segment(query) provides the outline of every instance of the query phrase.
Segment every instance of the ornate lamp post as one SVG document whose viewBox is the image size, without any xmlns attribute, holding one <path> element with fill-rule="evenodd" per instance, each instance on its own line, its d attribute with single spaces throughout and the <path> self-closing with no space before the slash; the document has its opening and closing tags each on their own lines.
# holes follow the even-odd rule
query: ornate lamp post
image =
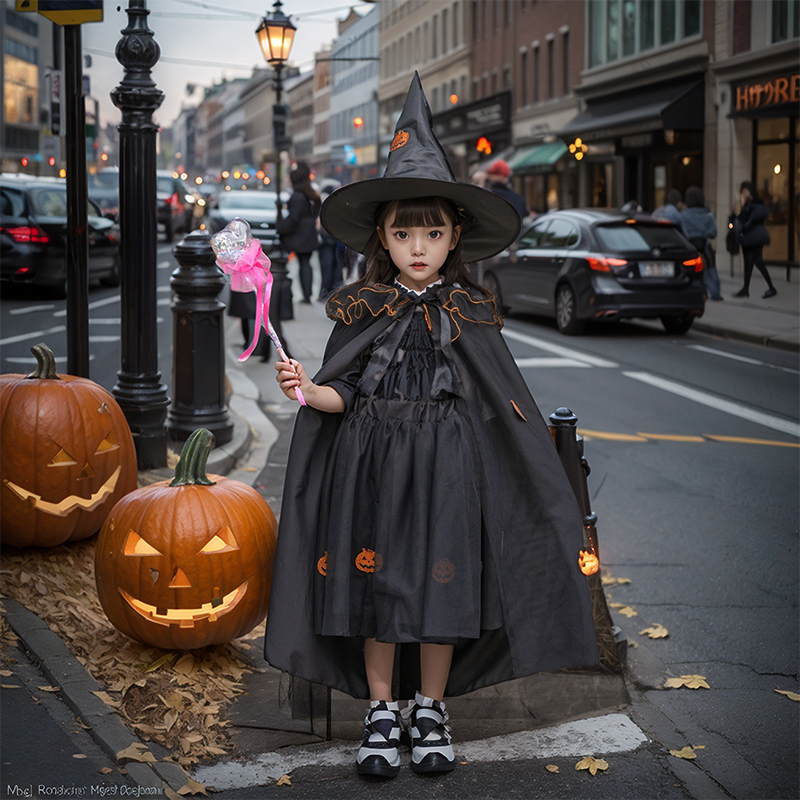
<svg viewBox="0 0 800 800">
<path fill-rule="evenodd" d="M 156 136 L 158 127 L 153 120 L 153 112 L 161 105 L 164 96 L 151 78 L 151 69 L 159 59 L 160 49 L 147 25 L 148 12 L 145 0 L 129 0 L 128 23 L 116 48 L 116 58 L 125 69 L 122 81 L 111 94 L 112 101 L 121 111 L 119 138 L 121 254 L 121 364 L 113 394 L 124 412 L 133 433 L 139 469 L 165 467 L 167 445 L 165 421 L 169 399 L 158 369 L 156 271 L 157 238 L 156 183 Z"/>
<path fill-rule="evenodd" d="M 285 131 L 289 110 L 281 104 L 282 92 L 282 70 L 288 60 L 294 39 L 296 28 L 282 11 L 282 0 L 275 0 L 272 16 L 263 18 L 256 32 L 257 37 L 265 59 L 275 72 L 274 85 L 276 102 L 273 106 L 273 142 L 275 158 L 277 221 L 282 220 L 282 204 L 281 200 L 282 168 L 280 152 L 290 144 Z M 270 255 L 275 285 L 273 289 L 275 297 L 270 313 L 272 323 L 286 347 L 286 341 L 282 334 L 281 319 L 293 319 L 291 288 L 286 267 L 287 257 L 279 240 L 277 245 Z"/>
</svg>

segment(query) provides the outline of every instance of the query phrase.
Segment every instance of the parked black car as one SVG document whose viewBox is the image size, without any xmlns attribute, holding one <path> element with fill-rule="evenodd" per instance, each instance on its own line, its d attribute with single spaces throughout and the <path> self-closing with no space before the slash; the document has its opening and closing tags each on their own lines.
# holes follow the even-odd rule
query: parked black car
<svg viewBox="0 0 800 800">
<path fill-rule="evenodd" d="M 0 180 L 0 280 L 45 287 L 61 298 L 66 296 L 67 206 L 65 181 L 60 179 L 14 179 Z M 118 286 L 120 281 L 119 248 L 119 228 L 115 222 L 103 216 L 99 207 L 90 200 L 88 214 L 88 272 L 90 280 L 99 280 L 103 285 Z"/>
<path fill-rule="evenodd" d="M 188 230 L 187 219 L 187 195 L 190 190 L 182 180 L 170 171 L 158 170 L 156 176 L 157 210 L 157 221 L 159 226 L 163 226 L 167 243 L 171 243 L 174 239 L 176 233 L 182 233 Z"/>
<path fill-rule="evenodd" d="M 507 251 L 476 266 L 478 278 L 493 292 L 503 310 L 522 311 L 554 317 L 560 332 L 569 335 L 580 335 L 589 320 L 609 321 L 630 318 L 660 318 L 668 333 L 684 334 L 704 311 L 705 295 L 702 257 L 675 225 L 642 217 L 630 217 L 614 211 L 573 209 L 549 212 L 536 218 Z"/>
</svg>

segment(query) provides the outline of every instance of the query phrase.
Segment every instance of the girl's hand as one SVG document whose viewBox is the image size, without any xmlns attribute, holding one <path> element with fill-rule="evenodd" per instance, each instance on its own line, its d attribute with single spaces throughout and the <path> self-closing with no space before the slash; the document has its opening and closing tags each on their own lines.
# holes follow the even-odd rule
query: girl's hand
<svg viewBox="0 0 800 800">
<path fill-rule="evenodd" d="M 345 409 L 345 404 L 342 398 L 334 388 L 324 385 L 317 385 L 309 378 L 302 365 L 294 359 L 275 362 L 275 367 L 277 374 L 276 379 L 285 395 L 292 400 L 297 400 L 295 388 L 299 387 L 308 405 L 321 411 L 332 413 L 342 413 Z"/>
<path fill-rule="evenodd" d="M 282 391 L 289 399 L 296 400 L 297 398 L 294 389 L 299 386 L 301 391 L 305 395 L 308 386 L 314 385 L 308 377 L 302 365 L 296 359 L 289 359 L 289 362 L 281 361 L 275 362 L 275 368 L 277 372 L 276 380 L 279 384 Z"/>
</svg>

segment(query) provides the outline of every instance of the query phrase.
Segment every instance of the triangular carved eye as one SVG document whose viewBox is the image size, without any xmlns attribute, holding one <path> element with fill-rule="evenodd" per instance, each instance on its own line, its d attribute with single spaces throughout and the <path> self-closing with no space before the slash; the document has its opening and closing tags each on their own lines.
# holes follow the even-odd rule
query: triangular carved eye
<svg viewBox="0 0 800 800">
<path fill-rule="evenodd" d="M 163 554 L 147 542 L 133 530 L 130 530 L 125 543 L 124 550 L 125 555 L 130 556 L 138 556 L 161 555 Z"/>
<path fill-rule="evenodd" d="M 111 450 L 118 449 L 119 447 L 115 431 L 111 430 L 107 436 L 99 443 L 96 454 L 102 453 Z"/>
<path fill-rule="evenodd" d="M 49 467 L 68 466 L 73 466 L 77 464 L 74 458 L 70 455 L 62 448 L 54 457 L 48 465 Z"/>
<path fill-rule="evenodd" d="M 235 537 L 228 525 L 218 531 L 201 549 L 200 552 L 205 553 L 216 553 L 230 550 L 239 549 Z"/>
</svg>

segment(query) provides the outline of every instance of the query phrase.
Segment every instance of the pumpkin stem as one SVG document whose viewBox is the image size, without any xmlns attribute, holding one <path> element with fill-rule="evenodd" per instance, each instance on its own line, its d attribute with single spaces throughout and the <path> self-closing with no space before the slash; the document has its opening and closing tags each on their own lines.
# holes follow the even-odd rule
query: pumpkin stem
<svg viewBox="0 0 800 800">
<path fill-rule="evenodd" d="M 184 444 L 175 472 L 175 478 L 169 483 L 171 487 L 187 485 L 214 485 L 215 482 L 210 480 L 206 474 L 206 466 L 208 457 L 215 438 L 213 433 L 207 429 L 201 428 L 194 431 Z"/>
<path fill-rule="evenodd" d="M 33 372 L 26 376 L 27 379 L 37 379 L 60 380 L 60 377 L 56 373 L 56 367 L 54 354 L 44 343 L 40 343 L 30 348 L 37 361 L 37 367 Z"/>
</svg>

